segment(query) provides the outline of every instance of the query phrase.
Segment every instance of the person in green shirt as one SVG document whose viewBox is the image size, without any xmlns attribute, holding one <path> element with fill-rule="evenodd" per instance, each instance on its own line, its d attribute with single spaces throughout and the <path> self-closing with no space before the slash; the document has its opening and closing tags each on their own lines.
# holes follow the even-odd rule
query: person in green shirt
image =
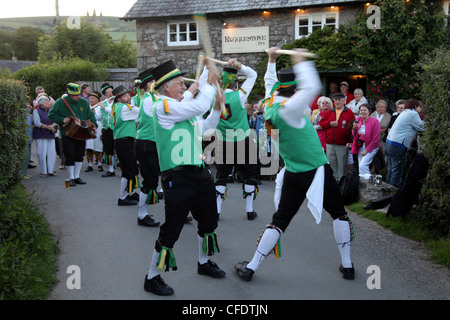
<svg viewBox="0 0 450 320">
<path fill-rule="evenodd" d="M 279 49 L 275 47 L 268 50 L 269 58 L 268 68 L 265 76 L 266 88 L 265 119 L 270 132 L 285 163 L 285 167 L 279 174 L 278 182 L 282 183 L 279 203 L 276 203 L 277 211 L 273 214 L 272 221 L 263 233 L 253 258 L 250 262 L 244 261 L 234 265 L 238 275 L 249 282 L 266 256 L 273 251 L 278 258 L 280 251 L 280 238 L 306 198 L 308 199 L 308 207 L 315 219 L 316 223 L 320 223 L 323 208 L 329 213 L 333 220 L 333 226 L 335 238 L 341 257 L 341 264 L 339 269 L 343 274 L 343 278 L 349 280 L 354 279 L 354 268 L 350 258 L 350 249 L 352 237 L 352 226 L 342 201 L 339 188 L 315 130 L 308 118 L 304 114 L 305 109 L 314 99 L 321 90 L 321 81 L 313 63 L 305 60 L 302 49 L 295 49 L 292 57 L 293 68 L 278 71 L 281 81 L 277 82 L 275 61 L 278 56 L 276 52 Z"/>
<path fill-rule="evenodd" d="M 159 201 L 159 196 L 157 190 L 158 182 L 160 173 L 153 120 L 153 106 L 157 98 L 150 90 L 151 86 L 154 81 L 151 72 L 152 69 L 147 69 L 139 74 L 140 86 L 138 92 L 135 97 L 140 95 L 141 91 L 145 94 L 140 98 L 137 133 L 135 147 L 136 158 L 139 163 L 139 170 L 143 179 L 141 185 L 139 203 L 138 216 L 137 221 L 138 225 L 148 227 L 158 227 L 161 223 L 153 219 L 152 215 L 148 214 L 149 205 L 156 205 Z"/>
<path fill-rule="evenodd" d="M 65 95 L 61 98 L 56 100 L 48 115 L 51 120 L 59 125 L 63 144 L 63 151 L 66 158 L 66 164 L 71 186 L 75 186 L 78 184 L 86 184 L 86 182 L 80 178 L 80 174 L 85 152 L 86 140 L 78 140 L 67 136 L 65 131 L 63 125 L 69 123 L 70 119 L 69 117 L 74 116 L 81 120 L 90 120 L 97 128 L 97 124 L 94 112 L 91 109 L 88 102 L 84 99 L 80 99 L 81 89 L 79 85 L 74 83 L 69 83 L 67 86 L 67 95 Z"/>
<path fill-rule="evenodd" d="M 101 86 L 102 93 L 106 99 L 100 104 L 102 115 L 102 131 L 101 129 L 103 147 L 104 159 L 104 163 L 109 167 L 106 173 L 102 175 L 103 178 L 115 176 L 114 165 L 114 136 L 113 129 L 114 131 L 113 119 L 111 114 L 112 108 L 113 103 L 114 103 L 113 99 L 112 90 L 115 88 L 108 83 L 103 83 Z"/>
<path fill-rule="evenodd" d="M 165 222 L 161 225 L 159 235 L 156 241 L 148 273 L 145 277 L 144 290 L 157 295 L 174 295 L 174 290 L 164 282 L 160 275 L 161 270 L 177 269 L 174 253 L 172 249 L 179 237 L 189 212 L 198 223 L 198 255 L 197 273 L 203 275 L 208 275 L 214 278 L 222 278 L 226 274 L 208 257 L 219 251 L 215 229 L 217 229 L 217 213 L 214 182 L 208 170 L 205 166 L 201 140 L 210 120 L 214 117 L 216 122 L 211 127 L 216 127 L 220 114 L 216 89 L 211 83 L 215 83 L 219 78 L 218 70 L 210 71 L 207 83 L 201 87 L 193 99 L 186 99 L 184 95 L 186 88 L 181 72 L 176 67 L 174 61 L 170 60 L 151 70 L 155 81 L 152 92 L 158 92 L 158 98 L 153 107 L 153 118 L 158 156 L 161 172 L 161 183 L 164 191 L 165 211 Z M 202 116 L 214 103 L 214 107 L 207 119 L 200 125 Z"/>
<path fill-rule="evenodd" d="M 138 176 L 139 172 L 135 151 L 136 125 L 140 108 L 129 105 L 130 95 L 128 91 L 122 84 L 113 90 L 114 102 L 111 115 L 113 116 L 114 131 L 114 146 L 119 160 L 122 173 L 118 203 L 119 206 L 134 205 L 138 204 L 139 196 L 137 193 L 133 193 L 133 190 L 141 186 L 140 185 Z"/>
</svg>

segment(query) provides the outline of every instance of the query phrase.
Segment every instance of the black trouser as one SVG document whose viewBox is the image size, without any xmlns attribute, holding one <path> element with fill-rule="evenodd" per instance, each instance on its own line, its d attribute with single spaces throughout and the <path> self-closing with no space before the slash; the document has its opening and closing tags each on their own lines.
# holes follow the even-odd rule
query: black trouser
<svg viewBox="0 0 450 320">
<path fill-rule="evenodd" d="M 116 152 L 120 162 L 120 166 L 122 173 L 122 177 L 130 180 L 135 178 L 139 173 L 139 169 L 137 163 L 135 151 L 135 139 L 130 137 L 127 137 L 114 140 L 114 144 Z"/>
<path fill-rule="evenodd" d="M 83 162 L 84 157 L 85 153 L 85 148 L 86 144 L 85 140 L 79 140 L 65 136 L 62 136 L 63 149 L 64 155 L 66 159 L 65 161 L 65 165 L 69 166 L 73 166 L 75 162 Z"/>
<path fill-rule="evenodd" d="M 110 156 L 114 155 L 114 143 L 113 130 L 111 129 L 102 129 L 102 136 L 103 152 L 104 152 L 106 156 Z"/>
<path fill-rule="evenodd" d="M 316 169 L 302 173 L 294 173 L 287 171 L 285 171 L 279 206 L 278 207 L 278 211 L 273 215 L 272 224 L 278 227 L 284 232 L 306 198 L 306 194 L 314 178 L 316 171 Z M 323 207 L 331 216 L 334 219 L 344 216 L 347 214 L 342 201 L 339 188 L 337 183 L 333 176 L 332 170 L 329 164 L 324 165 L 325 173 Z"/>
<path fill-rule="evenodd" d="M 245 181 L 248 180 L 254 180 L 258 178 L 257 146 L 253 141 L 253 137 L 247 137 L 246 139 L 238 142 L 224 142 L 218 141 L 217 149 L 215 154 L 217 171 L 217 185 L 226 185 L 227 178 L 232 171 L 233 166 L 239 168 L 243 175 Z"/>
<path fill-rule="evenodd" d="M 161 225 L 159 237 L 155 244 L 155 248 L 159 253 L 161 246 L 172 248 L 178 239 L 187 218 L 189 211 L 191 211 L 194 219 L 198 222 L 198 235 L 203 238 L 206 233 L 212 233 L 217 227 L 217 215 L 216 194 L 213 180 L 209 172 L 206 168 L 200 168 L 193 166 L 179 166 L 174 169 L 168 170 L 161 173 L 161 182 L 164 192 L 165 214 L 165 222 Z"/>
<path fill-rule="evenodd" d="M 160 172 L 156 143 L 152 141 L 146 140 L 136 140 L 135 147 L 136 158 L 139 163 L 139 167 L 140 173 L 143 179 L 141 186 L 141 191 L 148 195 L 150 190 L 156 190 L 158 183 L 158 179 Z"/>
</svg>

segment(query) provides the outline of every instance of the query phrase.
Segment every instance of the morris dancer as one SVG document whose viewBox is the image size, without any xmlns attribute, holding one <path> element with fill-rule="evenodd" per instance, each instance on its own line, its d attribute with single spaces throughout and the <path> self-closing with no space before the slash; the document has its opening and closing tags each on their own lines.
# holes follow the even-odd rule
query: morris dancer
<svg viewBox="0 0 450 320">
<path fill-rule="evenodd" d="M 159 202 L 157 190 L 159 175 L 160 174 L 153 121 L 153 105 L 157 98 L 150 90 L 152 83 L 154 83 L 150 68 L 139 74 L 140 86 L 138 92 L 135 97 L 140 95 L 141 90 L 146 92 L 140 100 L 137 133 L 135 148 L 136 157 L 139 163 L 140 173 L 143 179 L 141 189 L 137 222 L 139 226 L 154 227 L 158 227 L 161 222 L 153 220 L 152 216 L 147 214 L 149 204 L 153 205 Z"/>
<path fill-rule="evenodd" d="M 251 262 L 244 261 L 235 265 L 238 275 L 249 282 L 266 256 L 273 251 L 279 253 L 280 237 L 286 230 L 291 220 L 297 212 L 306 197 L 308 201 L 308 207 L 319 224 L 323 207 L 333 218 L 334 235 L 341 255 L 341 265 L 339 269 L 343 274 L 344 279 L 354 279 L 354 269 L 350 258 L 351 222 L 348 217 L 340 196 L 339 188 L 324 153 L 318 136 L 311 123 L 304 114 L 304 109 L 317 95 L 321 88 L 321 82 L 313 63 L 304 61 L 301 49 L 295 49 L 296 54 L 292 56 L 293 68 L 279 71 L 280 82 L 277 82 L 275 59 L 279 56 L 276 52 L 277 48 L 272 48 L 268 50 L 269 60 L 267 71 L 265 75 L 266 97 L 265 113 L 266 125 L 270 130 L 279 129 L 278 142 L 279 151 L 285 162 L 284 179 L 282 183 L 281 196 L 277 211 L 273 215 L 272 221 L 265 230 L 260 240 Z"/>
<path fill-rule="evenodd" d="M 112 106 L 114 102 L 112 98 L 113 96 L 112 92 L 114 88 L 108 83 L 103 83 L 101 87 L 102 93 L 107 100 L 100 105 L 102 113 L 102 138 L 104 157 L 104 163 L 109 167 L 106 173 L 101 176 L 103 177 L 115 177 L 114 162 L 114 132 L 113 118 L 111 114 Z"/>
<path fill-rule="evenodd" d="M 258 169 L 255 136 L 250 135 L 250 130 L 246 107 L 246 102 L 257 78 L 257 73 L 249 67 L 243 65 L 235 59 L 229 59 L 227 68 L 225 66 L 221 75 L 222 87 L 225 93 L 225 103 L 227 110 L 227 115 L 222 115 L 217 128 L 218 147 L 216 151 L 216 165 L 217 169 L 216 192 L 216 197 L 218 213 L 220 215 L 227 188 L 227 178 L 232 171 L 233 167 L 240 169 L 244 177 L 243 190 L 243 196 L 246 200 L 246 210 L 248 220 L 254 220 L 257 215 L 253 208 L 253 202 L 257 193 L 257 171 Z M 239 90 L 237 86 L 237 73 L 239 72 L 247 78 Z M 204 75 L 201 76 L 200 83 L 204 80 Z M 231 153 L 234 153 L 233 158 L 229 160 Z M 241 154 L 244 146 L 245 154 Z M 250 150 L 254 150 L 254 154 L 250 154 Z"/>
<path fill-rule="evenodd" d="M 129 104 L 130 96 L 127 89 L 122 84 L 114 89 L 112 93 L 115 97 L 111 115 L 113 116 L 114 132 L 114 146 L 121 165 L 122 175 L 118 203 L 119 206 L 132 205 L 137 205 L 140 196 L 132 191 L 140 186 L 138 175 L 139 173 L 135 151 L 136 126 L 136 122 L 139 112 L 139 107 L 133 107 Z"/>
<path fill-rule="evenodd" d="M 153 117 L 158 155 L 161 172 L 161 181 L 164 193 L 165 207 L 165 221 L 161 226 L 159 236 L 156 242 L 148 274 L 145 277 L 144 289 L 157 295 L 172 295 L 175 291 L 164 282 L 160 275 L 161 270 L 177 269 L 173 248 L 181 232 L 190 210 L 194 218 L 198 223 L 198 244 L 199 248 L 198 267 L 198 274 L 221 278 L 225 276 L 225 272 L 207 257 L 219 251 L 215 230 L 217 226 L 217 214 L 214 183 L 209 172 L 204 166 L 201 139 L 201 133 L 198 122 L 202 115 L 208 111 L 213 102 L 216 95 L 216 88 L 211 84 L 219 80 L 219 75 L 216 70 L 209 73 L 208 82 L 203 85 L 193 99 L 184 99 L 183 95 L 186 88 L 181 73 L 171 60 L 153 69 L 152 74 L 155 81 L 153 91 L 158 90 L 159 97 L 153 108 Z M 215 107 L 203 124 L 202 131 L 210 127 L 215 128 L 220 116 L 220 107 L 217 103 L 217 96 Z M 174 141 L 174 136 L 181 140 Z"/>
<path fill-rule="evenodd" d="M 49 119 L 56 123 L 60 126 L 60 132 L 62 137 L 63 147 L 63 151 L 67 161 L 65 162 L 70 181 L 70 186 L 74 187 L 78 184 L 86 184 L 86 182 L 80 178 L 80 173 L 85 152 L 85 140 L 79 140 L 72 138 L 66 136 L 66 132 L 62 127 L 63 124 L 69 123 L 70 119 L 69 117 L 74 115 L 70 110 L 71 108 L 77 118 L 81 120 L 90 120 L 96 127 L 97 124 L 94 112 L 90 108 L 89 103 L 85 100 L 80 98 L 81 90 L 79 85 L 74 83 L 69 83 L 67 86 L 68 95 L 62 98 L 58 99 L 50 110 L 48 115 Z"/>
</svg>

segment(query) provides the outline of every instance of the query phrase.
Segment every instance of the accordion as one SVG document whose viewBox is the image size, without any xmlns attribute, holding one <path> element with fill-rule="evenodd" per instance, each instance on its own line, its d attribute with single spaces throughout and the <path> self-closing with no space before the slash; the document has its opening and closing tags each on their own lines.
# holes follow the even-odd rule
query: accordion
<svg viewBox="0 0 450 320">
<path fill-rule="evenodd" d="M 85 140 L 97 138 L 96 137 L 95 125 L 89 120 L 81 120 L 75 117 L 69 116 L 70 119 L 68 123 L 63 124 L 62 128 L 66 131 L 66 136 L 79 140 Z"/>
</svg>

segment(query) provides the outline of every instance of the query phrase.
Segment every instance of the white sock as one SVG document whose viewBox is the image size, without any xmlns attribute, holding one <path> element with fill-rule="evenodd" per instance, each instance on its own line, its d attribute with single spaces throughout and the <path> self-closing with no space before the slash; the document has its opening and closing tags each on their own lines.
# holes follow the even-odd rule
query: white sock
<svg viewBox="0 0 450 320">
<path fill-rule="evenodd" d="M 108 171 L 110 172 L 114 172 L 114 165 L 108 165 Z"/>
<path fill-rule="evenodd" d="M 148 195 L 142 192 L 140 193 L 139 202 L 139 207 L 138 218 L 140 219 L 144 219 L 147 214 L 148 205 L 146 202 L 147 196 Z"/>
<path fill-rule="evenodd" d="M 263 235 L 254 254 L 253 258 L 247 266 L 247 268 L 251 269 L 256 272 L 260 264 L 266 256 L 270 253 L 277 243 L 280 236 L 280 233 L 275 229 L 269 228 L 265 230 Z"/>
<path fill-rule="evenodd" d="M 199 252 L 199 256 L 198 261 L 200 265 L 206 264 L 208 260 L 208 256 L 204 253 L 203 252 L 203 240 L 205 239 L 199 236 L 198 235 Z"/>
<path fill-rule="evenodd" d="M 74 179 L 74 166 L 66 166 L 68 174 L 69 174 L 69 179 L 72 179 L 70 180 Z"/>
<path fill-rule="evenodd" d="M 120 199 L 123 200 L 126 198 L 127 194 L 126 188 L 127 190 L 128 181 L 127 179 L 122 177 L 121 180 L 121 182 L 119 196 Z"/>
<path fill-rule="evenodd" d="M 150 267 L 148 272 L 147 279 L 149 279 L 149 280 L 156 276 L 160 275 L 160 273 L 157 269 L 157 265 L 160 253 L 159 253 L 154 249 L 153 253 Z"/>
<path fill-rule="evenodd" d="M 253 206 L 254 194 L 252 194 L 246 197 L 246 212 L 253 212 Z M 254 192 L 256 188 L 254 187 L 256 186 L 252 185 L 245 184 L 244 187 L 246 193 Z"/>
<path fill-rule="evenodd" d="M 79 178 L 80 177 L 80 173 L 82 166 L 82 162 L 75 162 L 74 169 L 74 175 L 75 179 Z"/>
<path fill-rule="evenodd" d="M 335 237 L 341 257 L 342 265 L 345 268 L 351 268 L 352 264 L 350 256 L 351 247 L 350 240 L 351 234 L 349 223 L 350 222 L 342 220 L 336 219 L 333 222 L 334 233 Z"/>
<path fill-rule="evenodd" d="M 221 195 L 217 195 L 216 197 L 217 205 L 217 209 L 219 214 L 221 213 L 221 209 L 223 200 Z M 215 187 L 217 191 L 223 194 L 224 194 L 226 190 L 226 186 L 218 185 Z"/>
</svg>

